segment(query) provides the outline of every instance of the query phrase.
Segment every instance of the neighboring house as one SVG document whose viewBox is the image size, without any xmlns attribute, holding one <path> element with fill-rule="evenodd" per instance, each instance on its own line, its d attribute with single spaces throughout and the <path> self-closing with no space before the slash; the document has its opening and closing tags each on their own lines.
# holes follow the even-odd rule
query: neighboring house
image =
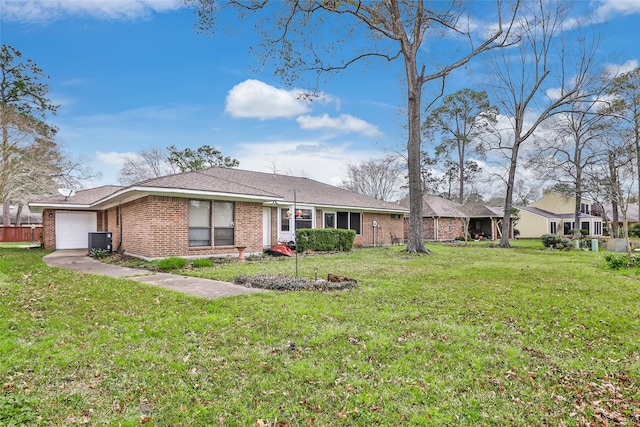
<svg viewBox="0 0 640 427">
<path fill-rule="evenodd" d="M 191 257 L 237 255 L 236 247 L 246 247 L 246 253 L 260 253 L 263 249 L 280 243 L 293 241 L 296 228 L 334 228 L 356 230 L 355 246 L 391 244 L 390 233 L 402 234 L 404 217 L 408 210 L 396 204 L 385 202 L 306 178 L 248 171 L 231 168 L 212 167 L 201 171 L 177 174 L 143 181 L 127 187 L 107 186 L 78 191 L 68 198 L 58 195 L 30 203 L 31 210 L 43 213 L 43 231 L 45 248 L 54 249 L 88 248 L 88 232 L 103 231 L 112 232 L 113 248 L 146 259 L 174 256 Z"/>
<path fill-rule="evenodd" d="M 572 230 L 579 228 L 587 231 L 590 236 L 601 236 L 603 232 L 602 218 L 592 214 L 592 204 L 590 200 L 586 199 L 582 201 L 579 216 L 579 224 L 575 224 L 575 199 L 546 189 L 543 193 L 543 198 L 527 206 L 518 206 L 520 213 L 520 220 L 517 227 L 520 232 L 520 237 L 527 238 L 537 238 L 544 234 L 570 235 Z"/>
<path fill-rule="evenodd" d="M 639 213 L 639 207 L 637 203 L 630 203 L 626 209 L 626 214 L 628 226 L 630 227 L 640 222 Z M 611 226 L 613 219 L 613 209 L 611 203 L 607 204 L 603 204 L 602 207 L 605 211 L 607 224 L 607 230 L 611 230 Z M 621 229 L 623 225 L 623 216 L 622 211 L 618 206 L 618 221 L 619 229 Z"/>
<path fill-rule="evenodd" d="M 42 217 L 41 213 L 32 213 L 29 209 L 27 205 L 23 206 L 20 217 L 18 222 L 16 217 L 18 211 L 18 207 L 14 205 L 10 205 L 10 224 L 4 224 L 4 205 L 0 203 L 0 225 L 5 226 L 28 225 L 42 225 Z"/>
<path fill-rule="evenodd" d="M 499 237 L 500 230 L 497 224 L 502 217 L 502 210 L 481 205 L 465 205 L 434 195 L 424 195 L 422 208 L 424 239 L 430 241 L 446 241 L 459 239 L 464 236 L 465 225 L 468 221 L 468 231 L 472 238 L 484 238 L 495 240 Z M 408 208 L 409 200 L 407 196 L 398 203 Z M 405 222 L 404 237 L 408 239 L 408 222 Z"/>
<path fill-rule="evenodd" d="M 480 235 L 491 240 L 497 240 L 501 238 L 502 232 L 501 224 L 504 214 L 504 210 L 501 208 L 478 204 L 472 205 L 464 206 L 464 210 L 467 214 L 469 219 L 469 232 L 473 238 Z M 513 238 L 513 221 L 510 225 L 510 238 Z"/>
</svg>

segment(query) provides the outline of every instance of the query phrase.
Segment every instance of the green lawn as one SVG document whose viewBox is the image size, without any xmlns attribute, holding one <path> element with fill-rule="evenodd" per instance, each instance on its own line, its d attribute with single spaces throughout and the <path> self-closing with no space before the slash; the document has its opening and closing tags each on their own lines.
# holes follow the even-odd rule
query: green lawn
<svg viewBox="0 0 640 427">
<path fill-rule="evenodd" d="M 40 259 L 47 252 L 39 249 L 0 249 L 0 377 L 0 425 L 141 425 L 315 426 L 482 425 L 538 426 L 640 425 L 640 285 L 636 271 L 618 272 L 603 268 L 602 253 L 545 251 L 539 241 L 519 241 L 513 250 L 491 248 L 485 243 L 459 247 L 433 244 L 434 255 L 410 256 L 399 247 L 356 250 L 348 254 L 306 255 L 297 258 L 300 277 L 325 276 L 330 272 L 358 279 L 358 288 L 339 292 L 273 292 L 207 301 L 127 281 L 48 268 Z M 194 275 L 229 280 L 240 274 L 295 274 L 295 259 L 281 258 L 268 261 L 232 262 L 187 272 Z"/>
</svg>

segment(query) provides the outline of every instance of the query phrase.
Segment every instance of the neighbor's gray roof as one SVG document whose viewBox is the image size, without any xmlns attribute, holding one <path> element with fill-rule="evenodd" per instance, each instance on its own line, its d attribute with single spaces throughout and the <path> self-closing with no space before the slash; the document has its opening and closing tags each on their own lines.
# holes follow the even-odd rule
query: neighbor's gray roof
<svg viewBox="0 0 640 427">
<path fill-rule="evenodd" d="M 434 195 L 423 195 L 422 202 L 422 213 L 423 217 L 442 217 L 463 218 L 467 216 L 462 210 L 462 205 L 456 202 Z M 402 206 L 409 207 L 409 199 L 408 195 L 399 202 Z"/>
<path fill-rule="evenodd" d="M 626 217 L 628 222 L 639 222 L 639 206 L 636 204 L 629 204 L 627 208 Z M 613 211 L 612 204 L 608 203 L 603 204 L 603 206 L 606 211 L 607 220 L 611 221 L 613 216 Z M 618 206 L 618 218 L 621 223 L 623 218 L 622 213 L 620 208 Z"/>
<path fill-rule="evenodd" d="M 566 219 L 570 220 L 575 218 L 575 215 L 572 213 L 563 213 L 559 214 L 550 212 L 542 209 L 529 206 L 517 206 L 517 209 L 529 212 L 542 217 L 549 219 L 560 219 L 564 220 Z M 579 217 L 586 219 L 599 218 L 599 217 L 587 214 L 582 213 Z"/>
<path fill-rule="evenodd" d="M 484 205 L 463 205 L 457 202 L 433 195 L 423 195 L 423 217 L 441 217 L 464 218 L 468 217 L 472 218 L 493 217 L 499 217 L 503 216 L 503 212 L 502 208 L 495 208 Z M 398 203 L 406 207 L 409 207 L 409 199 L 406 197 Z"/>
<path fill-rule="evenodd" d="M 134 184 L 128 187 L 108 186 L 79 191 L 67 200 L 62 196 L 51 196 L 30 204 L 41 207 L 50 203 L 58 207 L 104 204 L 117 198 L 130 199 L 147 194 L 196 194 L 202 197 L 250 198 L 254 200 L 273 201 L 280 203 L 294 203 L 294 190 L 297 204 L 318 206 L 355 208 L 399 212 L 407 212 L 405 208 L 396 204 L 375 199 L 344 189 L 326 184 L 307 178 L 256 172 L 230 168 L 213 167 L 200 171 L 183 173 L 154 178 Z"/>
<path fill-rule="evenodd" d="M 42 224 L 42 215 L 39 213 L 32 213 L 29 209 L 29 207 L 25 205 L 22 209 L 20 217 L 22 224 Z M 18 206 L 14 205 L 10 205 L 9 209 L 10 215 L 10 224 L 16 224 L 16 217 L 18 209 Z M 3 204 L 0 204 L 0 225 L 4 225 L 4 208 Z"/>
<path fill-rule="evenodd" d="M 475 204 L 473 205 L 468 205 L 463 207 L 463 210 L 468 214 L 470 218 L 496 217 L 502 217 L 504 214 L 504 209 L 501 207 L 493 207 L 485 205 L 479 204 Z"/>
</svg>

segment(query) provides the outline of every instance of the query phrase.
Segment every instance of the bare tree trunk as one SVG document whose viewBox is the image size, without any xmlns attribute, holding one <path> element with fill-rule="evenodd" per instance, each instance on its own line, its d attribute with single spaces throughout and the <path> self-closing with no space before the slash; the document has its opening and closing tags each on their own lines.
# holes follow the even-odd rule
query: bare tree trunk
<svg viewBox="0 0 640 427">
<path fill-rule="evenodd" d="M 617 176 L 617 172 L 615 162 L 615 156 L 613 152 L 609 152 L 608 157 L 608 162 L 610 178 L 610 187 L 609 191 L 612 209 L 612 217 L 610 235 L 611 237 L 618 238 L 619 236 L 619 224 L 620 224 L 618 212 L 619 208 L 616 195 L 617 195 L 619 190 L 619 186 Z"/>
<path fill-rule="evenodd" d="M 420 130 L 421 122 L 421 87 L 420 78 L 417 73 L 415 59 L 413 56 L 407 55 L 405 64 L 408 81 L 408 126 L 409 134 L 407 147 L 408 155 L 409 197 L 410 202 L 409 229 L 408 241 L 406 251 L 410 253 L 430 253 L 424 242 L 424 237 L 422 213 L 422 199 L 423 195 L 422 191 L 421 168 L 420 160 L 421 138 Z"/>
<path fill-rule="evenodd" d="M 19 203 L 17 207 L 16 214 L 15 225 L 17 226 L 21 226 L 22 224 L 21 218 L 22 212 L 24 206 L 23 203 Z"/>
<path fill-rule="evenodd" d="M 10 208 L 10 204 L 8 200 L 5 200 L 3 204 L 3 225 L 6 226 L 11 226 Z"/>
</svg>

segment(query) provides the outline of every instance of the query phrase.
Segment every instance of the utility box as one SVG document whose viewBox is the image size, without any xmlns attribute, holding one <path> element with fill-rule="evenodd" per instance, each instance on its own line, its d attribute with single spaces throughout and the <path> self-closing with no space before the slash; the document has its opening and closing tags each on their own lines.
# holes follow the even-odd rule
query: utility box
<svg viewBox="0 0 640 427">
<path fill-rule="evenodd" d="M 104 250 L 111 254 L 112 250 L 112 232 L 88 232 L 88 252 L 91 253 L 95 249 L 99 249 Z"/>
<path fill-rule="evenodd" d="M 616 239 L 610 239 L 607 243 L 607 250 L 610 252 L 614 252 L 623 253 L 627 251 L 626 239 L 614 238 Z"/>
</svg>

